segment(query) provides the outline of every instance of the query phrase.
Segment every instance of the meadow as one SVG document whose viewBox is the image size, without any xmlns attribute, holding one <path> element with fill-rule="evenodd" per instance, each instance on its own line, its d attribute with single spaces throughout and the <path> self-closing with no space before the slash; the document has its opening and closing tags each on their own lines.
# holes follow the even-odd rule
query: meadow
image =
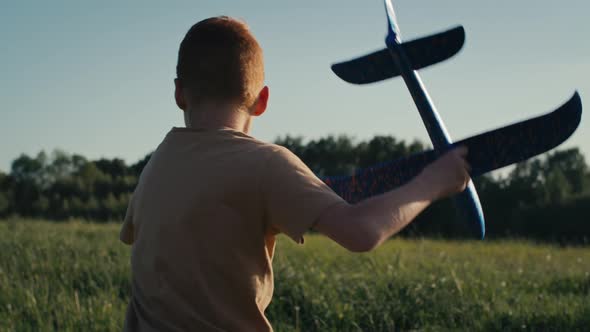
<svg viewBox="0 0 590 332">
<path fill-rule="evenodd" d="M 590 247 L 568 247 L 517 240 L 482 241 L 455 241 L 424 239 L 393 239 L 374 252 L 363 254 L 348 253 L 321 236 L 308 235 L 304 246 L 295 245 L 285 237 L 279 237 L 275 259 L 275 296 L 267 313 L 276 331 L 380 331 L 403 330 L 437 331 L 454 330 L 484 331 L 513 330 L 581 331 L 590 329 Z M 0 220 L 0 331 L 120 331 L 130 292 L 129 276 L 129 248 L 118 241 L 118 225 L 75 222 L 54 223 L 40 221 Z"/>
</svg>

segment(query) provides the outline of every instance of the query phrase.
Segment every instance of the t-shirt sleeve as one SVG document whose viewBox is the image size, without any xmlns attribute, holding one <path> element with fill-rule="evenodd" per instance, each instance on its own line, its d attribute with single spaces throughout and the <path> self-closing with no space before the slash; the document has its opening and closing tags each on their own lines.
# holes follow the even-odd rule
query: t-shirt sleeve
<svg viewBox="0 0 590 332">
<path fill-rule="evenodd" d="M 344 202 L 336 193 L 317 177 L 313 173 L 299 158 L 286 148 L 279 147 L 269 158 L 262 177 L 261 186 L 265 207 L 267 227 L 278 231 L 287 235 L 298 243 L 303 243 L 303 234 L 314 225 L 316 221 L 326 209 L 334 204 Z"/>
</svg>

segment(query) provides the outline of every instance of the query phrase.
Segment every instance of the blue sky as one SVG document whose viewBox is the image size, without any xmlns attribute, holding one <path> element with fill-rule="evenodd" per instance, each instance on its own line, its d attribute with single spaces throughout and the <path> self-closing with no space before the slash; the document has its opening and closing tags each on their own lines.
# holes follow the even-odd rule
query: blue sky
<svg viewBox="0 0 590 332">
<path fill-rule="evenodd" d="M 0 2 L 0 170 L 8 171 L 12 160 L 22 153 L 35 154 L 42 149 L 49 151 L 58 148 L 93 158 L 117 156 L 133 163 L 155 148 L 172 126 L 182 126 L 182 115 L 173 102 L 173 82 L 179 42 L 192 24 L 207 17 L 223 14 L 238 17 L 247 21 L 265 51 L 267 83 L 272 90 L 269 111 L 254 123 L 253 136 L 269 141 L 286 134 L 316 138 L 330 134 L 346 133 L 363 140 L 378 134 L 390 134 L 402 139 L 427 141 L 427 135 L 403 82 L 395 79 L 360 87 L 341 82 L 330 70 L 330 64 L 382 48 L 386 29 L 383 6 L 381 0 L 219 1 L 28 1 Z M 421 75 L 453 138 L 459 139 L 552 110 L 578 89 L 586 106 L 590 101 L 590 46 L 588 42 L 590 1 L 535 1 L 399 0 L 395 2 L 403 39 L 408 40 L 461 24 L 466 28 L 467 39 L 463 51 L 453 59 L 421 71 Z M 563 147 L 580 146 L 586 157 L 590 156 L 590 126 L 584 115 L 579 129 Z"/>
</svg>

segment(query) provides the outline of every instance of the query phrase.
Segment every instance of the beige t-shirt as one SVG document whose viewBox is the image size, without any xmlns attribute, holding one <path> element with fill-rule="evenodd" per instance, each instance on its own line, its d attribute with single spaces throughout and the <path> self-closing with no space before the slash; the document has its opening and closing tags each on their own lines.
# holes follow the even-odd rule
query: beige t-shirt
<svg viewBox="0 0 590 332">
<path fill-rule="evenodd" d="M 273 289 L 272 261 L 276 234 L 283 233 L 299 243 L 303 243 L 303 233 L 310 228 L 325 209 L 343 200 L 312 173 L 299 158 L 283 147 L 259 141 L 243 133 L 229 129 L 213 130 L 199 130 L 183 128 L 173 128 L 158 147 L 144 169 L 130 203 L 120 235 L 122 241 L 131 245 L 132 298 L 128 308 L 125 324 L 125 331 L 273 331 L 264 313 L 272 297 Z"/>
</svg>

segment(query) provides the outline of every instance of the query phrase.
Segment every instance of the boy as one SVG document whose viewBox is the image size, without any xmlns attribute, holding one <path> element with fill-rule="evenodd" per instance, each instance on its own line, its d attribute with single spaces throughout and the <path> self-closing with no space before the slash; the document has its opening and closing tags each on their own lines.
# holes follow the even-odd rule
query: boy
<svg viewBox="0 0 590 332">
<path fill-rule="evenodd" d="M 158 147 L 143 171 L 130 203 L 120 235 L 123 243 L 132 244 L 132 297 L 125 320 L 125 331 L 273 331 L 264 313 L 272 297 L 273 287 L 272 261 L 277 233 L 284 233 L 298 243 L 303 243 L 303 233 L 311 227 L 353 252 L 370 251 L 403 228 L 434 200 L 462 191 L 469 181 L 468 166 L 465 160 L 466 150 L 461 148 L 450 151 L 425 169 L 413 180 L 397 189 L 352 205 L 345 202 L 312 173 L 301 160 L 285 148 L 259 141 L 248 135 L 253 119 L 265 113 L 270 91 L 265 85 L 262 50 L 244 23 L 227 17 L 214 17 L 197 23 L 189 30 L 180 46 L 175 84 L 175 101 L 184 114 L 186 128 L 173 128 Z"/>
</svg>

